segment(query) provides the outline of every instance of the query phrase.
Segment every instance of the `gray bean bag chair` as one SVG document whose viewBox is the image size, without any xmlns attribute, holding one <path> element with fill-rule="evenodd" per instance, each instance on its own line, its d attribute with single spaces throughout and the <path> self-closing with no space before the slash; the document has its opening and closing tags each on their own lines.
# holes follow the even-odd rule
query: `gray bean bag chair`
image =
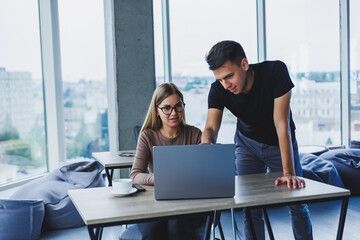
<svg viewBox="0 0 360 240">
<path fill-rule="evenodd" d="M 68 163 L 50 173 L 43 177 L 24 185 L 10 197 L 10 199 L 25 200 L 41 199 L 43 201 L 45 208 L 45 214 L 43 228 L 47 230 L 63 229 L 82 226 L 84 223 L 68 195 L 68 190 L 73 189 L 78 189 L 105 186 L 102 174 L 103 167 L 99 162 L 92 160 L 87 161 L 81 161 Z"/>
<path fill-rule="evenodd" d="M 339 173 L 344 184 L 347 189 L 351 190 L 351 196 L 360 196 L 360 183 L 359 185 L 360 179 L 360 149 L 340 149 L 338 150 L 331 150 L 320 155 L 320 157 L 332 163 L 336 168 Z"/>
<path fill-rule="evenodd" d="M 350 144 L 349 148 L 352 149 L 360 149 L 360 141 L 355 140 L 351 140 L 350 143 Z"/>
<path fill-rule="evenodd" d="M 299 157 L 303 172 L 303 176 L 310 179 L 330 184 L 331 185 L 340 187 L 345 188 L 341 178 L 334 164 L 320 157 L 313 154 L 307 153 L 299 153 Z"/>
<path fill-rule="evenodd" d="M 43 222 L 44 214 L 44 206 L 42 200 L 16 200 L 2 199 L 0 202 L 0 240 L 34 240 L 40 238 L 41 231 L 41 227 Z"/>
</svg>

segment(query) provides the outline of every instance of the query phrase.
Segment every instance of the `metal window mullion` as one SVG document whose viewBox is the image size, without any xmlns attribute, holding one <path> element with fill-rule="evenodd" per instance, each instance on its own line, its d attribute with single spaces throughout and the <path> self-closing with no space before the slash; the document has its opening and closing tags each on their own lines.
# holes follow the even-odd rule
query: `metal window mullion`
<svg viewBox="0 0 360 240">
<path fill-rule="evenodd" d="M 104 13 L 105 35 L 106 61 L 107 96 L 108 104 L 108 119 L 109 145 L 110 151 L 119 151 L 119 138 L 118 117 L 117 119 L 118 113 L 117 85 L 116 78 L 116 65 L 115 42 L 115 32 L 114 9 L 114 0 L 104 0 Z"/>
<path fill-rule="evenodd" d="M 170 31 L 170 27 L 169 6 L 169 0 L 161 0 L 162 2 L 162 21 L 163 41 L 163 50 L 164 66 L 164 70 L 165 82 L 172 82 L 171 60 L 171 52 Z"/>
<path fill-rule="evenodd" d="M 257 37 L 258 57 L 258 61 L 261 62 L 267 60 L 266 47 L 266 17 L 265 4 L 265 0 L 257 0 L 256 10 L 257 12 Z"/>
<path fill-rule="evenodd" d="M 63 98 L 62 83 L 61 66 L 60 43 L 58 12 L 58 7 L 57 0 L 39 0 L 40 37 L 41 41 L 42 72 L 43 76 L 44 99 L 45 111 L 45 118 L 46 138 L 47 148 L 48 170 L 50 171 L 55 169 L 59 166 L 59 162 L 64 161 L 66 157 L 65 156 L 64 122 L 63 113 Z"/>
<path fill-rule="evenodd" d="M 350 47 L 349 40 L 350 36 L 349 27 L 350 23 L 349 18 L 349 0 L 339 0 L 340 8 L 340 44 L 340 61 L 341 83 L 341 93 L 340 97 L 341 105 L 341 130 L 342 144 L 348 147 L 350 138 L 350 102 Z"/>
</svg>

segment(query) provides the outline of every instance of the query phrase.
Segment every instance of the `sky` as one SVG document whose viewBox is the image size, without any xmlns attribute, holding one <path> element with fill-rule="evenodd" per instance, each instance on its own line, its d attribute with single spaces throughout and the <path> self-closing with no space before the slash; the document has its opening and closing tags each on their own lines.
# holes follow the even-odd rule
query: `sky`
<svg viewBox="0 0 360 240">
<path fill-rule="evenodd" d="M 58 0 L 60 33 L 63 79 L 69 81 L 76 81 L 81 78 L 102 80 L 106 78 L 105 38 L 104 25 L 104 15 L 103 0 Z"/>
<path fill-rule="evenodd" d="M 284 61 L 293 72 L 320 71 L 340 71 L 339 22 L 339 0 L 266 0 L 267 54 L 268 59 L 279 59 Z M 226 0 L 220 1 L 210 0 L 183 0 L 181 1 L 170 1 L 170 11 L 173 73 L 180 72 L 191 75 L 195 73 L 206 74 L 211 74 L 207 69 L 206 62 L 202 60 L 213 44 L 224 39 L 232 39 L 240 42 L 243 46 L 250 63 L 257 62 L 257 42 L 255 0 Z M 360 69 L 358 43 L 360 39 L 359 26 L 352 26 L 353 39 L 351 40 L 352 46 L 352 62 L 354 66 Z M 359 24 L 360 20 L 358 12 L 360 8 L 360 2 L 352 0 L 351 4 L 352 22 Z"/>
<path fill-rule="evenodd" d="M 236 40 L 242 44 L 247 54 L 250 63 L 257 63 L 256 19 L 255 0 L 184 0 L 180 1 L 170 0 L 170 12 L 172 69 L 173 75 L 206 76 L 212 76 L 204 59 L 211 46 L 217 42 L 226 39 Z M 279 59 L 286 62 L 291 71 L 297 72 L 312 71 L 338 71 L 340 65 L 339 58 L 340 54 L 339 43 L 339 5 L 338 0 L 266 0 L 268 59 Z M 99 80 L 105 78 L 105 45 L 103 11 L 102 0 L 59 0 L 59 15 L 62 68 L 63 79 L 67 81 L 77 81 L 81 78 Z M 8 71 L 24 71 L 31 72 L 34 78 L 41 78 L 41 60 L 37 0 L 0 0 L 0 67 L 6 67 Z M 360 27 L 355 25 L 360 23 L 360 17 L 357 13 L 360 9 L 360 1 L 351 0 L 350 20 L 356 24 L 351 25 L 351 68 L 360 70 Z M 163 75 L 163 62 L 161 16 L 161 0 L 154 0 L 154 23 L 156 70 L 156 75 Z"/>
<path fill-rule="evenodd" d="M 212 46 L 218 42 L 224 40 L 235 40 L 241 43 L 251 63 L 256 61 L 257 52 L 256 48 L 257 44 L 256 35 L 256 16 L 255 5 L 256 1 L 250 0 L 224 0 L 220 1 L 216 0 L 184 0 L 180 1 L 170 1 L 170 20 L 172 53 L 172 66 L 173 74 L 181 73 L 184 75 L 190 75 L 195 76 L 200 75 L 206 75 L 213 76 L 209 70 L 205 60 L 205 56 Z"/>
<path fill-rule="evenodd" d="M 82 78 L 100 80 L 104 80 L 106 76 L 105 63 L 104 13 L 102 0 L 58 0 L 60 36 L 60 42 L 62 66 L 62 76 L 65 81 L 75 82 Z M 31 72 L 34 78 L 41 79 L 41 58 L 39 24 L 38 9 L 37 0 L 0 0 L 0 67 L 6 67 L 7 71 L 24 71 Z"/>
<path fill-rule="evenodd" d="M 33 76 L 39 78 L 41 75 L 40 41 L 37 5 L 37 1 L 15 0 L 11 1 L 5 0 L 0 0 L 0 67 L 5 67 L 9 71 L 22 71 L 31 72 Z"/>
</svg>

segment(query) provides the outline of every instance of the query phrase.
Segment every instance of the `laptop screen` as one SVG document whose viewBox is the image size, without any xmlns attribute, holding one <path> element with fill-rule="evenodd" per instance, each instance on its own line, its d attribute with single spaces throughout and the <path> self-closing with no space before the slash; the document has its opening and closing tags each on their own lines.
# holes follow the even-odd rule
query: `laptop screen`
<svg viewBox="0 0 360 240">
<path fill-rule="evenodd" d="M 165 146 L 153 146 L 154 176 L 155 199 L 174 199 L 197 198 L 233 197 L 235 192 L 235 148 L 234 144 L 216 144 L 212 145 L 187 145 Z"/>
</svg>

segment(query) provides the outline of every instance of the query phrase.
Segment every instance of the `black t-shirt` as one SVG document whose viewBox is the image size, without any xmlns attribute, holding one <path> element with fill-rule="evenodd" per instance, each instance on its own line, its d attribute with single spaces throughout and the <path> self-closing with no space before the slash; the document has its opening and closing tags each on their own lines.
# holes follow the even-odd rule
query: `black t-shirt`
<svg viewBox="0 0 360 240">
<path fill-rule="evenodd" d="M 243 135 L 262 143 L 278 146 L 278 138 L 274 123 L 273 115 L 274 107 L 274 99 L 284 95 L 294 87 L 289 75 L 286 65 L 280 61 L 267 61 L 257 64 L 249 64 L 254 71 L 254 81 L 250 91 L 246 94 L 240 94 L 236 95 L 227 90 L 226 91 L 218 80 L 212 83 L 208 98 L 208 108 L 214 108 L 222 110 L 226 107 L 237 117 L 237 128 Z M 295 125 L 292 118 L 292 114 L 290 110 L 290 124 L 292 139 L 293 143 L 295 140 Z"/>
</svg>

